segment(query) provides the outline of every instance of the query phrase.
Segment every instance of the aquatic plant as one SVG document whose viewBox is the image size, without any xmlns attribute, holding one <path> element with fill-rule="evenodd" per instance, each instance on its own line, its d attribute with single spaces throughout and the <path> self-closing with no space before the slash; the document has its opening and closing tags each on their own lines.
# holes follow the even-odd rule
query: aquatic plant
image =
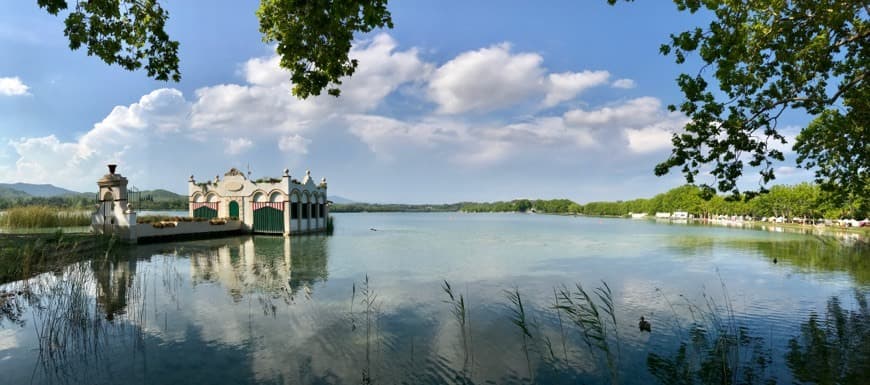
<svg viewBox="0 0 870 385">
<path fill-rule="evenodd" d="M 647 358 L 647 367 L 651 374 L 664 384 L 753 384 L 757 383 L 768 384 L 776 382 L 776 377 L 766 371 L 773 363 L 773 347 L 766 345 L 762 337 L 752 335 L 750 328 L 738 322 L 726 285 L 720 275 L 720 282 L 724 304 L 720 306 L 713 297 L 703 293 L 704 302 L 700 305 L 693 303 L 683 296 L 684 305 L 691 315 L 692 321 L 687 329 L 678 323 L 675 324 L 676 334 L 681 340 L 677 349 L 670 357 L 652 351 Z M 672 311 L 674 319 L 679 318 L 674 305 L 662 294 Z"/>
<path fill-rule="evenodd" d="M 448 296 L 448 300 L 442 302 L 449 304 L 451 313 L 459 326 L 463 351 L 465 357 L 464 361 L 467 370 L 469 364 L 469 360 L 471 360 L 471 367 L 473 367 L 473 347 L 471 333 L 470 316 L 466 304 L 465 296 L 461 294 L 456 295 L 453 288 L 447 280 L 443 280 L 442 289 Z"/>
<path fill-rule="evenodd" d="M 534 382 L 534 373 L 531 366 L 531 362 L 529 354 L 529 346 L 528 341 L 534 339 L 530 331 L 530 326 L 527 317 L 521 294 L 518 288 L 515 286 L 513 290 L 505 290 L 505 295 L 512 305 L 510 308 L 510 319 L 513 324 L 518 327 L 521 332 L 523 350 L 527 364 L 528 372 L 532 382 Z"/>
<path fill-rule="evenodd" d="M 377 299 L 378 296 L 370 285 L 369 277 L 366 273 L 360 292 L 361 296 L 361 301 L 364 306 L 364 313 L 366 326 L 365 349 L 365 358 L 366 366 L 362 372 L 362 383 L 367 384 L 372 383 L 371 356 L 372 337 L 376 339 L 376 343 L 380 342 L 379 333 L 379 328 L 378 323 L 380 315 L 380 303 Z"/>
<path fill-rule="evenodd" d="M 559 331 L 564 354 L 565 362 L 567 364 L 569 360 L 568 355 L 567 342 L 567 338 L 564 327 L 561 314 L 561 310 L 559 306 L 559 301 L 557 292 L 555 286 L 553 289 L 554 301 L 551 306 L 551 307 L 556 313 L 559 327 Z"/>
<path fill-rule="evenodd" d="M 595 297 L 591 296 L 584 288 L 580 282 L 576 283 L 574 292 L 565 286 L 558 290 L 558 295 L 556 308 L 564 312 L 573 323 L 580 331 L 583 339 L 590 351 L 600 351 L 603 355 L 610 373 L 611 382 L 615 384 L 619 383 L 618 366 L 621 351 L 618 331 L 618 327 L 612 293 L 606 282 L 602 281 L 602 285 L 593 290 Z M 608 334 L 612 332 L 613 337 L 612 341 Z"/>
</svg>

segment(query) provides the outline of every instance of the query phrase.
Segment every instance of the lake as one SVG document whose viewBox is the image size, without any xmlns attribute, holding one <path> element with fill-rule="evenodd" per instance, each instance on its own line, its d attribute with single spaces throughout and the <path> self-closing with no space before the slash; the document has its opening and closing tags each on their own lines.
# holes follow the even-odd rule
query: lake
<svg viewBox="0 0 870 385">
<path fill-rule="evenodd" d="M 790 383 L 794 381 L 862 384 L 870 374 L 870 251 L 868 247 L 810 235 L 616 219 L 516 214 L 405 213 L 334 214 L 336 229 L 333 236 L 270 237 L 253 236 L 136 246 L 22 281 L 0 285 L 0 290 L 16 293 L 4 302 L 0 316 L 0 382 L 12 384 L 77 383 L 107 384 L 204 383 L 324 384 L 561 383 Z M 649 321 L 650 332 L 640 330 L 639 317 Z"/>
</svg>

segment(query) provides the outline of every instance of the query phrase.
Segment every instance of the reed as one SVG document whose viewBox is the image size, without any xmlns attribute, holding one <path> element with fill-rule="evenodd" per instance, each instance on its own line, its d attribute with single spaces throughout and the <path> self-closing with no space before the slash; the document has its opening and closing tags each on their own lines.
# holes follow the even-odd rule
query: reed
<svg viewBox="0 0 870 385">
<path fill-rule="evenodd" d="M 465 366 L 464 372 L 468 370 L 469 358 L 471 361 L 471 365 L 473 368 L 473 348 L 471 334 L 470 316 L 466 304 L 465 296 L 461 294 L 456 295 L 453 288 L 447 280 L 443 280 L 442 289 L 447 294 L 448 300 L 442 301 L 450 305 L 450 310 L 460 329 L 461 339 L 463 349 Z"/>
<path fill-rule="evenodd" d="M 612 293 L 608 285 L 602 281 L 603 285 L 593 290 L 594 298 L 580 283 L 576 283 L 574 291 L 564 286 L 558 290 L 557 309 L 562 310 L 579 330 L 583 339 L 590 351 L 600 351 L 606 360 L 612 384 L 619 384 L 618 365 L 620 358 L 620 345 L 618 331 L 618 327 Z M 608 337 L 611 332 L 614 338 Z"/>
<path fill-rule="evenodd" d="M 90 223 L 90 218 L 87 213 L 80 211 L 64 211 L 57 208 L 49 206 L 25 206 L 21 207 L 14 207 L 6 210 L 0 218 L 0 226 L 8 228 L 42 228 L 73 227 L 88 226 Z"/>
<path fill-rule="evenodd" d="M 516 286 L 513 290 L 505 290 L 505 295 L 512 305 L 510 308 L 511 314 L 510 316 L 511 322 L 519 328 L 521 332 L 523 350 L 527 363 L 528 372 L 532 383 L 534 383 L 534 372 L 532 371 L 531 362 L 529 354 L 529 341 L 533 340 L 533 337 L 530 331 L 530 323 L 527 318 L 527 316 L 520 291 Z"/>
</svg>

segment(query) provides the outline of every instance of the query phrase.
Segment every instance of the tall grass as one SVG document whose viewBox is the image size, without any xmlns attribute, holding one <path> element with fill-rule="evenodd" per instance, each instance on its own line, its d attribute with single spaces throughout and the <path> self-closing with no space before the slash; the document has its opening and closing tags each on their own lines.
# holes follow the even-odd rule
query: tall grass
<svg viewBox="0 0 870 385">
<path fill-rule="evenodd" d="M 0 227 L 13 228 L 45 228 L 86 226 L 90 225 L 90 217 L 86 212 L 78 211 L 63 211 L 55 207 L 47 206 L 26 206 L 24 207 L 14 207 L 7 210 L 0 216 Z"/>
<path fill-rule="evenodd" d="M 450 310 L 454 317 L 461 331 L 461 338 L 466 368 L 467 370 L 470 357 L 471 363 L 472 369 L 474 364 L 473 346 L 473 342 L 471 338 L 471 328 L 469 311 L 466 306 L 465 296 L 461 294 L 455 294 L 453 288 L 446 279 L 443 281 L 442 288 L 447 295 L 449 299 L 443 301 L 450 305 Z"/>
<path fill-rule="evenodd" d="M 512 323 L 520 329 L 521 333 L 523 350 L 526 360 L 529 375 L 532 383 L 534 383 L 534 373 L 531 366 L 531 362 L 529 354 L 529 341 L 533 339 L 533 337 L 530 331 L 530 323 L 528 320 L 521 294 L 518 288 L 515 287 L 513 290 L 505 290 L 505 294 L 507 298 L 511 303 L 510 311 L 511 311 L 510 319 Z"/>
<path fill-rule="evenodd" d="M 558 290 L 557 309 L 564 312 L 577 328 L 590 351 L 598 350 L 603 354 L 610 372 L 611 383 L 615 384 L 619 383 L 618 372 L 618 365 L 620 361 L 620 345 L 618 331 L 618 327 L 612 293 L 606 282 L 602 281 L 602 286 L 595 288 L 593 292 L 594 298 L 578 281 L 573 291 L 565 286 Z M 608 338 L 611 332 L 614 338 Z"/>
<path fill-rule="evenodd" d="M 652 352 L 647 356 L 647 365 L 651 374 L 664 384 L 689 384 L 698 382 L 705 384 L 735 384 L 776 383 L 776 376 L 768 370 L 773 362 L 773 349 L 771 345 L 765 346 L 764 338 L 752 335 L 748 327 L 739 323 L 734 311 L 731 298 L 720 276 L 724 305 L 717 304 L 713 297 L 703 294 L 704 304 L 698 305 L 683 297 L 685 304 L 691 315 L 692 320 L 687 329 L 676 323 L 676 334 L 682 339 L 676 352 L 671 355 L 662 355 Z M 679 316 L 668 301 L 676 318 Z M 774 343 L 771 337 L 767 344 Z"/>
</svg>

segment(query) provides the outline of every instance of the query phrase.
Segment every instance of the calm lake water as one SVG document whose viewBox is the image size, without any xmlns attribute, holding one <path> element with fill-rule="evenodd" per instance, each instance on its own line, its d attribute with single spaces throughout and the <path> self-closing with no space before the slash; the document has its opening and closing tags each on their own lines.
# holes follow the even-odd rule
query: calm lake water
<svg viewBox="0 0 870 385">
<path fill-rule="evenodd" d="M 21 293 L 5 303 L 0 321 L 0 383 L 179 384 L 184 383 L 265 384 L 618 383 L 623 384 L 670 383 L 791 383 L 795 381 L 859 384 L 870 378 L 870 253 L 867 248 L 809 235 L 612 219 L 514 214 L 334 214 L 337 228 L 333 236 L 272 237 L 260 236 L 137 246 L 25 281 L 1 285 L 0 289 Z M 650 320 L 651 332 L 639 331 L 639 317 Z M 596 308 L 591 310 L 576 284 L 580 283 Z M 612 298 L 613 318 L 606 312 Z M 449 281 L 452 299 L 444 288 Z"/>
</svg>

